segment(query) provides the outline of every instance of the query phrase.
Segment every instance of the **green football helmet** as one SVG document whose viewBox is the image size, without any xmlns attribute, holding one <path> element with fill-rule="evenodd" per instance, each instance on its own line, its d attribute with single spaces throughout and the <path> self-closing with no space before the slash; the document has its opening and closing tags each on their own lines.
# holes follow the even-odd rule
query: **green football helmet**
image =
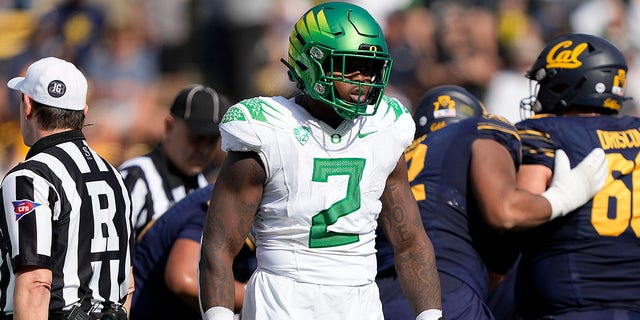
<svg viewBox="0 0 640 320">
<path fill-rule="evenodd" d="M 371 15 L 361 7 L 349 3 L 329 2 L 315 6 L 304 14 L 294 26 L 289 38 L 288 61 L 282 60 L 289 69 L 288 73 L 291 80 L 296 82 L 298 88 L 306 93 L 314 99 L 322 101 L 332 106 L 343 119 L 352 119 L 362 115 L 367 116 L 375 114 L 388 82 L 392 63 L 381 28 Z M 334 80 L 358 85 L 360 94 L 368 87 L 366 98 L 357 102 L 345 101 L 339 97 L 334 87 Z M 360 82 L 347 79 L 343 75 L 357 71 L 372 77 L 371 83 Z"/>
</svg>

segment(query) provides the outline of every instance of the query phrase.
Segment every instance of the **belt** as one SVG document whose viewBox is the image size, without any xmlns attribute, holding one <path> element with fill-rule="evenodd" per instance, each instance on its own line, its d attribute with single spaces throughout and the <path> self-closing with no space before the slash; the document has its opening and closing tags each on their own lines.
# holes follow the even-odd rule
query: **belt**
<svg viewBox="0 0 640 320">
<path fill-rule="evenodd" d="M 51 311 L 49 314 L 49 320 L 110 320 L 127 320 L 127 315 L 124 309 L 120 309 L 116 310 L 110 309 L 112 310 L 104 310 L 101 312 L 93 312 L 89 314 L 84 312 L 76 313 L 72 315 L 70 310 L 58 311 Z M 6 319 L 12 319 L 11 317 Z"/>
</svg>

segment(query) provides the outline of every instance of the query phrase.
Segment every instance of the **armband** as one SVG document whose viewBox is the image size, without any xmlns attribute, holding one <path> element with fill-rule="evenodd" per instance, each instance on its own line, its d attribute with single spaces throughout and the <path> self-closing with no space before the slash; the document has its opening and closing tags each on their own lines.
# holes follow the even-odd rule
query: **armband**
<svg viewBox="0 0 640 320">
<path fill-rule="evenodd" d="M 234 312 L 232 311 L 227 308 L 219 306 L 217 306 L 209 309 L 204 313 L 203 318 L 205 320 L 233 320 L 234 318 Z"/>
<path fill-rule="evenodd" d="M 437 309 L 429 309 L 421 312 L 416 318 L 416 320 L 441 320 L 445 319 L 442 316 L 442 311 Z"/>
</svg>

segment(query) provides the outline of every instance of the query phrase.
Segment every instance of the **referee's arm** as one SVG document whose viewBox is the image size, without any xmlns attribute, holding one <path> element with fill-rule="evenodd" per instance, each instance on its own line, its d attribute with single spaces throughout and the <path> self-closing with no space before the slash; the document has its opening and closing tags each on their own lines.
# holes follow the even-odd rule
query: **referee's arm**
<svg viewBox="0 0 640 320">
<path fill-rule="evenodd" d="M 27 266 L 19 269 L 16 273 L 14 299 L 14 320 L 37 319 L 47 319 L 48 315 L 50 299 L 50 294 L 52 279 L 52 274 L 51 270 L 45 268 L 32 266 Z"/>
<path fill-rule="evenodd" d="M 127 313 L 127 318 L 130 318 L 130 313 L 132 301 L 133 293 L 135 290 L 135 283 L 134 278 L 133 267 L 130 267 L 130 281 L 127 296 L 123 306 Z"/>
</svg>

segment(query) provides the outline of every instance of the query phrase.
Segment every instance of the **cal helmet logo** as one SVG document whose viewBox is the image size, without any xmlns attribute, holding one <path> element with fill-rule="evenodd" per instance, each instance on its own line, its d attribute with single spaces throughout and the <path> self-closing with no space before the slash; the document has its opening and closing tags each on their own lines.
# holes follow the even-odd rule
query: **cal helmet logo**
<svg viewBox="0 0 640 320">
<path fill-rule="evenodd" d="M 37 207 L 41 205 L 41 204 L 34 202 L 30 200 L 17 200 L 12 202 L 14 208 L 14 212 L 16 217 L 16 221 L 17 221 L 25 215 L 31 212 Z"/>
<path fill-rule="evenodd" d="M 433 102 L 434 108 L 433 115 L 435 119 L 446 117 L 456 117 L 456 108 L 455 110 L 456 102 L 448 95 L 442 95 L 437 97 L 437 101 Z"/>
<path fill-rule="evenodd" d="M 66 91 L 66 86 L 62 81 L 56 80 L 54 80 L 49 83 L 47 88 L 49 95 L 55 98 L 58 98 L 64 95 Z"/>
<path fill-rule="evenodd" d="M 546 69 L 558 68 L 573 69 L 578 68 L 583 64 L 579 59 L 580 54 L 588 47 L 588 43 L 580 43 L 573 47 L 573 41 L 567 40 L 558 43 L 551 49 L 547 55 L 546 60 L 547 62 Z"/>
</svg>

